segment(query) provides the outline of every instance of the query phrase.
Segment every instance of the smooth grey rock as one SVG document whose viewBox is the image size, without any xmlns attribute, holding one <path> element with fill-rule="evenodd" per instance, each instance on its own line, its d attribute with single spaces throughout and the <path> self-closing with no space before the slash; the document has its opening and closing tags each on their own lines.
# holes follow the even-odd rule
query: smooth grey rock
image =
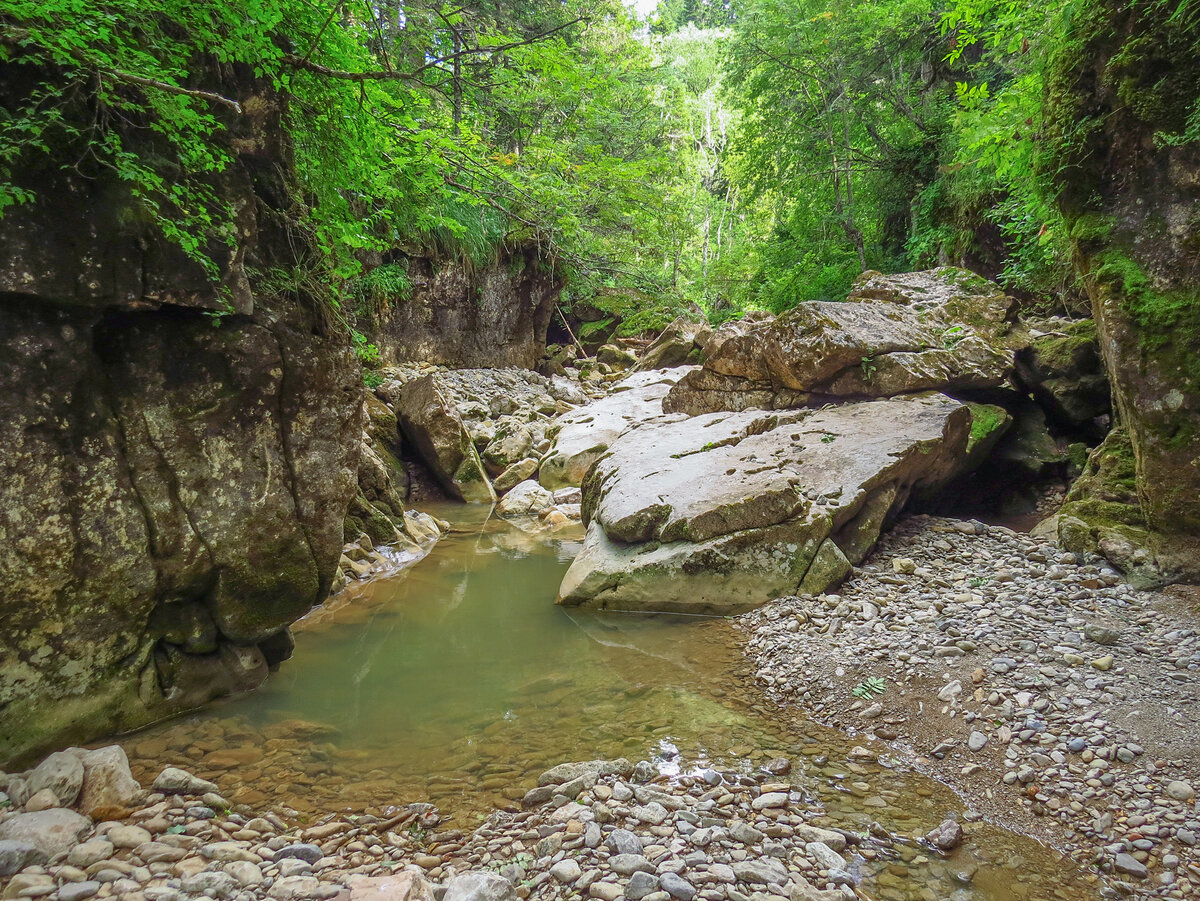
<svg viewBox="0 0 1200 901">
<path fill-rule="evenodd" d="M 0 840 L 0 877 L 8 877 L 29 866 L 45 864 L 48 859 L 47 855 L 38 847 L 29 842 L 21 840 Z"/>
<path fill-rule="evenodd" d="M 0 839 L 26 842 L 39 849 L 51 861 L 70 850 L 92 827 L 91 821 L 75 812 L 61 808 L 16 814 L 0 823 Z"/>
<path fill-rule="evenodd" d="M 787 871 L 783 864 L 771 858 L 764 857 L 759 859 L 734 862 L 732 866 L 737 881 L 755 885 L 764 885 L 773 883 L 781 885 L 787 881 L 788 876 Z"/>
<path fill-rule="evenodd" d="M 805 847 L 806 854 L 811 858 L 823 869 L 830 870 L 844 868 L 846 863 L 840 854 L 822 842 L 806 842 Z"/>
<path fill-rule="evenodd" d="M 595 760 L 560 764 L 542 773 L 538 779 L 538 786 L 562 785 L 581 777 L 589 778 L 592 785 L 600 776 L 617 775 L 627 778 L 632 772 L 633 766 L 625 757 L 614 760 Z"/>
<path fill-rule="evenodd" d="M 639 854 L 618 854 L 609 858 L 608 864 L 611 869 L 620 875 L 627 876 L 639 871 L 650 873 L 655 873 L 655 866 L 645 857 Z"/>
<path fill-rule="evenodd" d="M 234 896 L 239 890 L 240 886 L 236 879 L 227 873 L 218 871 L 203 871 L 183 878 L 180 884 L 182 891 L 187 895 L 192 897 L 204 895 L 219 899 L 228 899 Z M 280 897 L 275 894 L 271 897 Z"/>
<path fill-rule="evenodd" d="M 582 873 L 581 867 L 576 861 L 568 858 L 558 862 L 550 870 L 550 875 L 555 878 L 559 883 L 568 884 L 575 882 L 579 878 Z"/>
<path fill-rule="evenodd" d="M 155 780 L 153 786 L 154 791 L 166 794 L 178 794 L 199 796 L 209 792 L 218 792 L 218 786 L 214 783 L 200 778 L 182 769 L 174 767 L 165 767 Z"/>
<path fill-rule="evenodd" d="M 59 801 L 59 806 L 68 807 L 72 806 L 77 798 L 83 785 L 84 769 L 80 760 L 72 753 L 60 751 L 48 755 L 27 777 L 27 784 L 31 795 L 43 790 L 49 789 Z"/>
<path fill-rule="evenodd" d="M 314 864 L 325 856 L 318 845 L 310 843 L 293 843 L 285 846 L 276 851 L 274 859 L 278 861 L 286 858 L 295 858 L 310 864 Z"/>
<path fill-rule="evenodd" d="M 1114 864 L 1115 868 L 1120 872 L 1125 873 L 1139 879 L 1145 879 L 1148 875 L 1148 868 L 1130 854 L 1121 852 L 1115 855 Z"/>
<path fill-rule="evenodd" d="M 57 901 L 79 901 L 91 897 L 99 892 L 102 884 L 94 879 L 75 883 L 67 883 L 60 888 L 57 895 Z"/>
</svg>

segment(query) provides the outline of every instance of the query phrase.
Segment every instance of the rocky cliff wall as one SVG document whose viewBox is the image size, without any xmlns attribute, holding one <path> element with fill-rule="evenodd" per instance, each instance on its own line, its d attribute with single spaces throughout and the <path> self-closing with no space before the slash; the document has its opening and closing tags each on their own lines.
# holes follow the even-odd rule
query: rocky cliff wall
<svg viewBox="0 0 1200 901">
<path fill-rule="evenodd" d="M 228 124 L 237 159 L 216 187 L 235 209 L 236 247 L 216 254 L 223 286 L 211 285 L 200 268 L 158 240 L 121 187 L 100 177 L 63 179 L 49 171 L 23 173 L 38 190 L 38 200 L 0 218 L 0 644 L 0 765 L 40 749 L 130 727 L 262 682 L 269 667 L 291 651 L 287 626 L 326 596 L 341 551 L 343 517 L 354 493 L 363 388 L 359 367 L 345 338 L 326 332 L 317 302 L 298 296 L 254 296 L 246 270 L 292 264 L 293 247 L 265 212 L 286 197 L 287 158 L 276 100 L 247 80 L 235 88 L 246 113 Z"/>
<path fill-rule="evenodd" d="M 1164 551 L 1163 579 L 1200 577 L 1200 557 L 1195 551 L 1200 532 L 1200 266 L 1200 147 L 1194 120 L 1200 93 L 1200 43 L 1194 20 L 1174 17 L 1170 4 L 1128 4 L 1114 0 L 1096 0 L 1077 23 L 1051 81 L 1047 136 L 1052 174 L 1072 232 L 1078 267 L 1091 300 L 1115 406 L 1133 454 L 1137 491 L 1119 521 L 1186 547 L 1184 553 Z M 1100 546 L 1117 520 L 1077 506 L 1072 510 L 1089 524 L 1074 523 L 1069 538 L 1078 545 L 1082 535 Z M 1135 542 L 1150 549 L 1160 541 L 1144 537 Z M 1192 564 L 1181 571 L 1178 564 L 1191 558 Z"/>
<path fill-rule="evenodd" d="M 547 328 L 563 284 L 552 263 L 540 257 L 535 247 L 504 249 L 495 261 L 485 266 L 420 258 L 409 260 L 410 290 L 402 297 L 391 298 L 380 318 L 375 340 L 386 363 L 422 361 L 460 368 L 534 368 L 545 351 Z"/>
</svg>

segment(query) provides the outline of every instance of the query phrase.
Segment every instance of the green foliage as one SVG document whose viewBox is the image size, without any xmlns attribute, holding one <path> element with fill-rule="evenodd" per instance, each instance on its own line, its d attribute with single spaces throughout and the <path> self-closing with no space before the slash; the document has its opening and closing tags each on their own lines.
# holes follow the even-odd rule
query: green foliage
<svg viewBox="0 0 1200 901">
<path fill-rule="evenodd" d="M 885 694 L 887 686 L 886 681 L 878 677 L 870 677 L 865 680 L 857 684 L 852 690 L 852 695 L 864 700 L 872 700 L 875 696 Z"/>
</svg>

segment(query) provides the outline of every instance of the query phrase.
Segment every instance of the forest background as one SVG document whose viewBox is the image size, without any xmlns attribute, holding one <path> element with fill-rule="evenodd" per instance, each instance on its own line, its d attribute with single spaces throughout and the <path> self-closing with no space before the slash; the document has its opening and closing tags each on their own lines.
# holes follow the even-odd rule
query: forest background
<svg viewBox="0 0 1200 901">
<path fill-rule="evenodd" d="M 219 92 L 222 71 L 240 67 L 287 98 L 286 120 L 298 183 L 288 215 L 316 251 L 293 271 L 255 273 L 263 288 L 303 284 L 338 308 L 374 292 L 401 298 L 407 286 L 404 265 L 364 266 L 364 260 L 402 248 L 485 262 L 503 245 L 535 243 L 567 276 L 564 304 L 620 295 L 628 333 L 657 325 L 694 303 L 716 322 L 757 308 L 778 312 L 804 300 L 841 298 L 862 270 L 900 271 L 950 263 L 970 266 L 1032 303 L 1066 311 L 1084 306 L 1070 261 L 1071 237 L 1056 207 L 1044 119 L 1057 67 L 1072 65 L 1071 23 L 1089 15 L 1090 0 L 836 0 L 663 0 L 645 20 L 618 0 L 467 0 L 238 0 L 217 4 L 177 0 L 6 0 L 0 7 L 0 57 L 8 79 L 28 79 L 25 104 L 0 110 L 0 213 L 35 196 L 38 166 L 69 166 L 85 174 L 109 169 L 166 237 L 210 269 L 216 246 L 234 243 L 234 211 L 224 208 L 213 185 L 235 152 L 223 135 L 239 104 Z M 1196 14 L 1189 0 L 1133 0 L 1158 11 L 1194 37 Z M 1200 108 L 1181 113 L 1182 128 L 1155 141 L 1185 143 L 1200 139 Z"/>
</svg>

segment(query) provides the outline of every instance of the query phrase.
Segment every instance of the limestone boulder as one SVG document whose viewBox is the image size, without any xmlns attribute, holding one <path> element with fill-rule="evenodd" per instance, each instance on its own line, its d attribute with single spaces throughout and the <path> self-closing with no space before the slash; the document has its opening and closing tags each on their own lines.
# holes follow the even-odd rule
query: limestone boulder
<svg viewBox="0 0 1200 901">
<path fill-rule="evenodd" d="M 634 368 L 641 371 L 662 369 L 701 362 L 705 347 L 713 333 L 712 327 L 705 321 L 681 315 L 670 323 L 646 349 L 638 360 Z"/>
<path fill-rule="evenodd" d="M 664 416 L 623 433 L 591 469 L 583 486 L 583 515 L 588 528 L 584 546 L 559 589 L 558 603 L 610 609 L 726 613 L 753 608 L 783 593 L 818 592 L 837 584 L 869 552 L 886 520 L 902 507 L 914 489 L 941 485 L 960 472 L 973 419 L 968 407 L 937 394 L 854 403 L 824 409 Z"/>
<path fill-rule="evenodd" d="M 539 480 L 543 486 L 551 490 L 580 486 L 589 468 L 608 448 L 617 437 L 630 428 L 662 414 L 663 401 L 672 385 L 696 367 L 674 368 L 634 373 L 617 383 L 608 396 L 567 413 L 557 421 L 557 432 L 552 432 L 551 446 L 541 461 Z"/>
<path fill-rule="evenodd" d="M 419 454 L 445 491 L 456 499 L 471 502 L 495 503 L 496 497 L 474 444 L 455 407 L 453 396 L 443 389 L 437 376 L 429 375 L 410 381 L 395 395 L 394 404 L 403 434 Z"/>
<path fill-rule="evenodd" d="M 133 778 L 125 750 L 118 744 L 92 750 L 73 748 L 69 751 L 78 758 L 83 767 L 83 782 L 82 789 L 74 805 L 77 810 L 89 816 L 95 811 L 118 808 L 130 808 L 137 804 L 144 792 L 140 784 Z"/>
<path fill-rule="evenodd" d="M 665 411 L 695 414 L 728 409 L 782 409 L 838 398 L 888 397 L 931 390 L 974 390 L 995 388 L 1003 384 L 1012 367 L 1012 352 L 1008 345 L 1013 301 L 994 284 L 963 269 L 945 268 L 888 277 L 870 271 L 861 276 L 845 302 L 806 302 L 773 320 L 756 325 L 731 327 L 730 333 L 709 342 L 709 352 L 701 370 L 683 377 L 664 403 Z"/>
<path fill-rule="evenodd" d="M 554 506 L 552 493 L 536 482 L 529 480 L 514 486 L 500 501 L 496 509 L 497 516 L 507 517 L 539 516 Z"/>
</svg>

